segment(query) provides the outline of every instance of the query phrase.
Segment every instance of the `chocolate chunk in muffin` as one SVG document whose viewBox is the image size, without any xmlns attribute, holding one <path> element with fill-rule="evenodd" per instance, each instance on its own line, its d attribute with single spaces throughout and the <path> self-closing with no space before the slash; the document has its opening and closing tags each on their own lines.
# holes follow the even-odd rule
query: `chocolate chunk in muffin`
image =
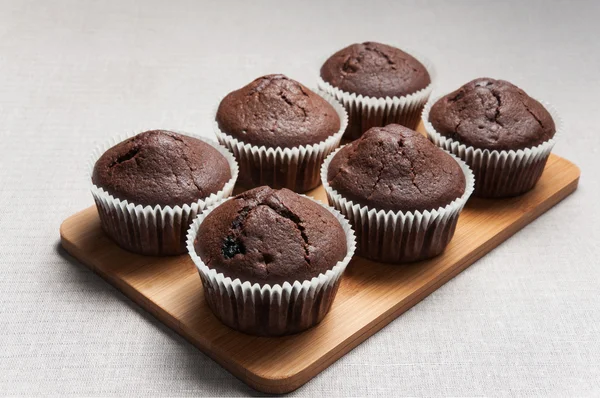
<svg viewBox="0 0 600 398">
<path fill-rule="evenodd" d="M 309 280 L 332 268 L 345 257 L 347 250 L 345 234 L 338 220 L 324 207 L 287 189 L 275 190 L 268 187 L 259 187 L 234 197 L 213 210 L 200 225 L 194 246 L 197 253 L 207 266 L 233 279 L 239 278 L 243 282 L 248 281 L 261 284 L 281 284 L 289 282 Z"/>
<path fill-rule="evenodd" d="M 232 176 L 227 159 L 213 147 L 201 140 L 169 131 L 154 130 L 141 133 L 118 144 L 106 151 L 97 161 L 93 169 L 92 182 L 117 198 L 141 205 L 159 206 L 170 206 L 190 204 L 220 191 Z"/>
<path fill-rule="evenodd" d="M 551 139 L 556 131 L 555 124 L 549 112 L 537 101 L 526 94 L 523 90 L 507 81 L 488 78 L 478 78 L 464 85 L 457 90 L 443 97 L 433 105 L 429 114 L 429 120 L 438 133 L 466 145 L 481 149 L 498 150 L 516 150 L 536 146 Z"/>
<path fill-rule="evenodd" d="M 408 212 L 431 210 L 445 206 L 463 195 L 466 183 L 464 174 L 458 163 L 448 154 L 435 146 L 422 135 L 408 128 L 398 125 L 389 125 L 385 127 L 370 128 L 362 137 L 339 150 L 329 165 L 327 178 L 331 187 L 348 200 L 379 210 L 386 210 Z"/>
<path fill-rule="evenodd" d="M 220 129 L 225 133 L 245 143 L 259 146 L 288 148 L 319 143 L 325 140 L 339 131 L 340 127 L 340 119 L 335 109 L 323 98 L 298 82 L 280 74 L 262 76 L 238 90 L 231 92 L 221 102 L 218 108 L 216 119 Z"/>
<path fill-rule="evenodd" d="M 366 42 L 359 44 L 353 44 L 333 54 L 321 67 L 320 75 L 323 80 L 343 91 L 371 97 L 399 97 L 414 93 L 428 86 L 432 81 L 426 68 L 415 58 L 409 54 L 397 48 L 376 42 Z"/>
</svg>

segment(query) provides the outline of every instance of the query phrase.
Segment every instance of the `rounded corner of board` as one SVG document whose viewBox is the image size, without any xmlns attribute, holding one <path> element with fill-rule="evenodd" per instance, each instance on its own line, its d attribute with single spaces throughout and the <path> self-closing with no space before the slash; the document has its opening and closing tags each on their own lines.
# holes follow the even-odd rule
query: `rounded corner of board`
<svg viewBox="0 0 600 398">
<path fill-rule="evenodd" d="M 296 373 L 277 373 L 269 374 L 253 372 L 247 369 L 244 382 L 258 391 L 270 394 L 286 394 L 296 390 L 312 379 L 318 372 L 314 375 L 306 375 L 304 371 L 300 371 Z"/>
</svg>

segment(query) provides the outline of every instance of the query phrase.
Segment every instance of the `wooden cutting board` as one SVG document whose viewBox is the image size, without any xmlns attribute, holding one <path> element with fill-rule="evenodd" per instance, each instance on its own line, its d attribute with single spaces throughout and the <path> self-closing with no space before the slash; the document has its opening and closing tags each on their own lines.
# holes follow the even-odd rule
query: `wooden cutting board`
<svg viewBox="0 0 600 398">
<path fill-rule="evenodd" d="M 536 188 L 522 197 L 502 200 L 471 199 L 461 215 L 454 238 L 443 254 L 431 260 L 403 266 L 385 265 L 355 257 L 346 271 L 331 311 L 317 327 L 296 335 L 277 338 L 254 337 L 234 331 L 220 323 L 213 315 L 204 300 L 201 282 L 195 266 L 187 255 L 167 258 L 147 257 L 130 253 L 119 248 L 102 231 L 95 206 L 88 208 L 66 219 L 60 229 L 62 245 L 69 253 L 109 282 L 138 304 L 185 338 L 237 377 L 257 390 L 270 393 L 286 393 L 298 388 L 352 349 L 536 218 L 574 191 L 578 183 L 580 171 L 573 163 L 552 154 Z M 308 194 L 326 202 L 325 192 L 321 187 Z"/>
</svg>

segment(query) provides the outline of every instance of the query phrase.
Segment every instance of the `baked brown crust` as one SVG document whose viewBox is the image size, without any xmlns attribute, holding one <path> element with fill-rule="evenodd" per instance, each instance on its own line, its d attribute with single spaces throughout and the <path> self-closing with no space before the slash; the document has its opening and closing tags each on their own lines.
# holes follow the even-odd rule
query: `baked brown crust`
<svg viewBox="0 0 600 398">
<path fill-rule="evenodd" d="M 432 106 L 429 116 L 429 120 L 437 132 L 443 136 L 476 148 L 494 150 L 517 150 L 536 146 L 551 139 L 556 132 L 555 124 L 549 112 L 537 101 L 529 96 L 521 89 L 507 81 L 488 78 L 478 78 L 464 85 L 457 90 L 441 98 Z"/>
<path fill-rule="evenodd" d="M 435 146 L 421 134 L 402 126 L 393 124 L 385 127 L 370 128 L 362 137 L 339 150 L 329 165 L 327 178 L 330 186 L 347 199 L 359 204 L 380 210 L 405 212 L 431 210 L 445 206 L 464 194 L 466 183 L 464 174 L 458 163 L 448 154 Z"/>
<path fill-rule="evenodd" d="M 109 149 L 97 160 L 92 173 L 92 182 L 117 198 L 141 205 L 175 206 L 193 203 L 221 190 L 231 177 L 231 172 L 227 159 L 217 150 L 202 140 L 168 131 L 154 130 L 141 133 L 118 144 Z"/>
<path fill-rule="evenodd" d="M 316 144 L 322 142 L 339 131 L 341 122 L 336 110 L 322 97 L 298 82 L 279 74 L 260 77 L 249 84 L 227 95 L 221 102 L 217 110 L 216 121 L 223 132 L 245 143 L 260 146 L 289 148 L 299 146 Z"/>
<path fill-rule="evenodd" d="M 277 190 L 264 186 L 245 192 L 225 202 L 210 213 L 200 225 L 195 243 L 195 250 L 207 266 L 233 279 L 239 278 L 243 282 L 247 281 L 261 284 L 281 284 L 289 282 L 309 280 L 332 268 L 345 257 L 347 250 L 345 234 L 338 220 L 324 207 L 287 189 Z"/>
<path fill-rule="evenodd" d="M 386 97 L 399 97 L 414 93 L 428 86 L 432 81 L 426 68 L 415 58 L 409 54 L 397 48 L 376 42 L 366 42 L 358 44 L 353 44 L 333 54 L 321 67 L 320 74 L 322 79 L 341 90 L 366 96 L 379 98 Z"/>
</svg>

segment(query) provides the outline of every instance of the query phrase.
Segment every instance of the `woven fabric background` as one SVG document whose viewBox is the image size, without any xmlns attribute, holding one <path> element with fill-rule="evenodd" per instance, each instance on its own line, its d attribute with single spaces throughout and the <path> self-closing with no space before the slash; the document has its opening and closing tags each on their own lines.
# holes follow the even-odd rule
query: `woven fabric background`
<svg viewBox="0 0 600 398">
<path fill-rule="evenodd" d="M 305 396 L 600 396 L 600 215 L 597 198 L 600 194 L 600 132 L 598 123 L 600 2 L 484 1 L 217 2 L 181 1 L 0 1 L 0 395 L 189 396 L 246 395 L 254 392 L 63 252 L 58 244 L 60 221 L 93 203 L 86 182 L 86 162 L 94 144 L 116 134 L 144 128 L 171 128 L 212 135 L 210 117 L 217 98 L 263 74 L 282 72 L 313 87 L 322 61 L 335 50 L 355 41 L 377 40 L 419 50 L 436 65 L 439 78 L 436 92 L 447 92 L 478 76 L 502 77 L 556 106 L 568 127 L 554 151 L 581 166 L 582 178 L 578 191 L 316 377 L 294 394 Z"/>
</svg>

